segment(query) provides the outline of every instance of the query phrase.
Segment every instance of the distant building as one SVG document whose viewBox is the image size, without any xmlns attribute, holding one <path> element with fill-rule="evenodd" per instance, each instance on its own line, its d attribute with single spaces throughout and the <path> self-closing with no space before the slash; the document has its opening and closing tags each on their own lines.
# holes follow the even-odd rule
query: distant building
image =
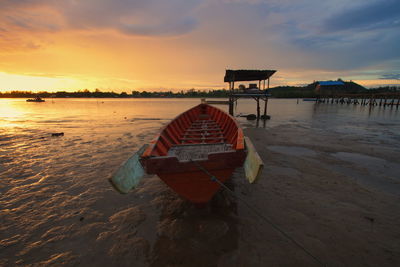
<svg viewBox="0 0 400 267">
<path fill-rule="evenodd" d="M 304 89 L 312 91 L 319 95 L 325 95 L 346 94 L 350 94 L 367 92 L 368 90 L 364 87 L 352 81 L 344 81 L 340 79 L 336 80 L 338 81 L 315 81 L 312 83 L 304 87 Z"/>
<path fill-rule="evenodd" d="M 344 82 L 340 81 L 319 81 L 314 84 L 316 84 L 315 89 L 316 93 L 321 94 L 332 94 L 338 92 L 342 92 L 346 91 L 346 86 Z"/>
</svg>

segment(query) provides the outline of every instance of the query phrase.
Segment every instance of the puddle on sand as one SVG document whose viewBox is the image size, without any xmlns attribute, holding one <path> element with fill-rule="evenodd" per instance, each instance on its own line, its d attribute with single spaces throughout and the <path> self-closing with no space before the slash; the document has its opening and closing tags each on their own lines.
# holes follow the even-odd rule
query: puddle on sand
<svg viewBox="0 0 400 267">
<path fill-rule="evenodd" d="M 274 146 L 268 146 L 267 149 L 275 152 L 291 156 L 300 156 L 313 157 L 317 155 L 317 154 L 314 150 L 302 147 L 292 146 L 276 146 L 272 145 Z"/>
<path fill-rule="evenodd" d="M 399 175 L 400 169 L 400 164 L 388 161 L 384 159 L 362 154 L 345 152 L 338 152 L 332 154 L 335 158 L 355 164 L 362 167 L 366 169 L 371 173 L 379 175 L 383 175 L 397 181 L 400 181 Z"/>
<path fill-rule="evenodd" d="M 339 152 L 330 154 L 337 159 L 353 164 L 350 166 L 339 164 L 335 164 L 323 165 L 327 168 L 346 176 L 352 177 L 356 182 L 372 189 L 377 189 L 390 194 L 400 195 L 400 181 L 399 176 L 400 164 L 388 161 L 384 159 L 356 153 L 342 152 Z"/>
</svg>

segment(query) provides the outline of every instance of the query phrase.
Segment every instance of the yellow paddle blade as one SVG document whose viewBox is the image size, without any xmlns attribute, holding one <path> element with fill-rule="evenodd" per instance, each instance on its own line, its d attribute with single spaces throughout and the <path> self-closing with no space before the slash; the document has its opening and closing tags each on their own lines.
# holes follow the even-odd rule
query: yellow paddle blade
<svg viewBox="0 0 400 267">
<path fill-rule="evenodd" d="M 244 168 L 246 177 L 250 183 L 254 183 L 261 175 L 264 165 L 264 164 L 251 141 L 246 135 L 245 137 L 245 143 L 247 151 L 247 156 L 244 163 Z"/>
</svg>

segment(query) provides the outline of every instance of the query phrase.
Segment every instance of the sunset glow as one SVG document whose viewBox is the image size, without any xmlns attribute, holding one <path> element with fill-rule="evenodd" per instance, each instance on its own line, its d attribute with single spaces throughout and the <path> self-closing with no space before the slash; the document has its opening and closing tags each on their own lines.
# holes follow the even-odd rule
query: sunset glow
<svg viewBox="0 0 400 267">
<path fill-rule="evenodd" d="M 78 1 L 15 1 L 8 0 L 0 2 L 0 91 L 20 90 L 45 91 L 90 89 L 112 90 L 116 91 L 143 90 L 219 89 L 224 88 L 223 77 L 225 69 L 261 68 L 278 70 L 270 85 L 301 85 L 311 83 L 315 80 L 334 80 L 339 78 L 356 81 L 365 86 L 398 85 L 400 77 L 400 56 L 397 49 L 400 6 L 397 1 L 353 1 L 351 5 L 343 0 L 324 2 L 313 0 L 290 1 L 256 0 L 159 1 L 96 0 Z M 347 19 L 351 12 L 353 20 Z"/>
</svg>

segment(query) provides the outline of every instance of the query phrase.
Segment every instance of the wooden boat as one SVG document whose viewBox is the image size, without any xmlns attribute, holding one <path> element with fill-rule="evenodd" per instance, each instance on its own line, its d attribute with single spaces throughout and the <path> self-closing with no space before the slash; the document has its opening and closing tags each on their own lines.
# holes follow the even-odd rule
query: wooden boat
<svg viewBox="0 0 400 267">
<path fill-rule="evenodd" d="M 38 97 L 36 97 L 33 99 L 27 99 L 26 102 L 45 102 L 45 100 L 37 96 Z"/>
<path fill-rule="evenodd" d="M 194 203 L 200 205 L 208 202 L 219 189 L 223 182 L 228 180 L 236 168 L 243 165 L 246 177 L 250 183 L 254 183 L 260 176 L 263 168 L 263 163 L 256 151 L 249 138 L 244 139 L 243 131 L 233 117 L 215 107 L 203 103 L 192 108 L 178 116 L 167 125 L 162 130 L 150 144 L 145 144 L 119 167 L 109 180 L 114 188 L 121 193 L 127 193 L 132 189 L 138 186 L 141 180 L 148 174 L 156 174 L 170 187 L 181 196 Z"/>
<path fill-rule="evenodd" d="M 171 188 L 181 196 L 194 203 L 207 203 L 220 188 L 219 183 L 211 180 L 210 174 L 214 176 L 221 182 L 228 180 L 236 168 L 242 166 L 246 157 L 243 132 L 234 118 L 219 109 L 207 104 L 200 104 L 181 114 L 164 127 L 143 153 L 140 160 L 147 174 L 156 174 Z M 202 168 L 207 169 L 208 174 Z"/>
</svg>

